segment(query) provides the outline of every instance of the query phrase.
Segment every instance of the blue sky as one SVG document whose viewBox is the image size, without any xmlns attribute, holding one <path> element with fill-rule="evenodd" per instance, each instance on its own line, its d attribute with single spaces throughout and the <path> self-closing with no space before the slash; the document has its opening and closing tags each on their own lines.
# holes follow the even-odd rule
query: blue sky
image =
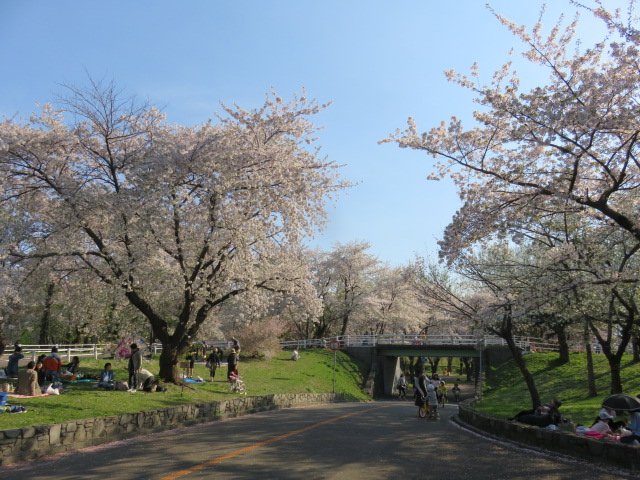
<svg viewBox="0 0 640 480">
<path fill-rule="evenodd" d="M 468 119 L 474 106 L 468 93 L 447 82 L 442 71 L 452 68 L 466 72 L 474 61 L 479 61 L 484 82 L 507 58 L 507 53 L 517 42 L 493 17 L 482 0 L 434 1 L 321 0 L 224 2 L 211 0 L 80 1 L 0 0 L 0 115 L 28 117 L 37 103 L 52 102 L 62 83 L 86 85 L 87 71 L 93 78 L 113 78 L 120 87 L 164 109 L 170 122 L 191 126 L 207 120 L 219 111 L 219 101 L 248 109 L 260 106 L 271 87 L 286 99 L 304 87 L 310 97 L 334 104 L 315 120 L 326 128 L 319 135 L 324 154 L 337 163 L 345 165 L 342 175 L 359 184 L 329 207 L 329 226 L 311 243 L 328 250 L 336 243 L 363 240 L 371 243 L 370 253 L 394 266 L 410 262 L 417 253 L 436 257 L 436 242 L 460 204 L 451 182 L 427 182 L 431 161 L 427 155 L 377 143 L 414 116 L 423 131 L 453 115 Z M 537 20 L 542 1 L 499 0 L 490 2 L 494 9 L 515 21 L 531 25 Z M 560 12 L 574 12 L 568 0 L 551 0 L 545 16 L 551 26 Z M 524 67 L 525 81 L 545 80 Z M 624 0 L 605 0 L 605 5 L 624 6 Z"/>
</svg>

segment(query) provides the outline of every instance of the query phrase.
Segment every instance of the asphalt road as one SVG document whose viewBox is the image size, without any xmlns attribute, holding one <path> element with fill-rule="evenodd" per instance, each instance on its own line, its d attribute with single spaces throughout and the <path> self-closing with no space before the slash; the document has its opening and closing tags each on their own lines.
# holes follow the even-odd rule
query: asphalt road
<svg viewBox="0 0 640 480">
<path fill-rule="evenodd" d="M 147 436 L 30 462 L 26 464 L 0 468 L 0 478 L 27 480 L 50 479 L 115 480 L 126 479 L 183 480 L 206 479 L 347 479 L 351 480 L 402 479 L 480 480 L 485 479 L 573 479 L 596 478 L 603 480 L 626 478 L 623 473 L 596 469 L 592 464 L 561 459 L 489 440 L 459 427 L 448 418 L 458 410 L 453 404 L 445 407 L 438 421 L 419 419 L 413 402 L 383 401 L 382 402 L 333 404 L 266 412 Z"/>
</svg>

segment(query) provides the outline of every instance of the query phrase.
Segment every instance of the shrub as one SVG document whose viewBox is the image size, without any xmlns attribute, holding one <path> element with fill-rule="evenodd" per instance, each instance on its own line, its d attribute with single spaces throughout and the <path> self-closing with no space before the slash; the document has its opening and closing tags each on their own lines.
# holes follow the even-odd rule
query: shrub
<svg viewBox="0 0 640 480">
<path fill-rule="evenodd" d="M 241 330 L 232 332 L 232 336 L 238 339 L 241 345 L 243 355 L 250 355 L 260 357 L 264 356 L 267 359 L 273 358 L 282 348 L 280 344 L 280 338 L 287 329 L 287 325 L 285 321 L 277 317 L 271 317 L 266 319 L 254 322 L 248 325 Z"/>
</svg>

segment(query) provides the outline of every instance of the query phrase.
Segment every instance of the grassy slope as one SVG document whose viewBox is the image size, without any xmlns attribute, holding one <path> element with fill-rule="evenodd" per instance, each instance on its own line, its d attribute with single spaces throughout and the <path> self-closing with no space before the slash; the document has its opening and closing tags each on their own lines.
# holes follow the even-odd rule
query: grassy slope
<svg viewBox="0 0 640 480">
<path fill-rule="evenodd" d="M 610 379 L 608 364 L 603 355 L 594 355 L 594 364 L 598 397 L 588 398 L 586 355 L 577 353 L 571 354 L 570 363 L 559 366 L 556 353 L 534 353 L 526 356 L 527 366 L 533 374 L 543 402 L 547 402 L 556 397 L 564 403 L 561 409 L 563 416 L 571 418 L 574 423 L 590 425 L 599 412 L 602 400 L 609 395 Z M 520 373 L 512 360 L 489 371 L 482 401 L 477 403 L 477 408 L 482 411 L 507 418 L 522 410 L 531 408 L 530 396 Z M 622 377 L 624 392 L 634 396 L 640 393 L 640 364 L 632 364 L 630 355 L 624 357 L 622 363 Z"/>
<path fill-rule="evenodd" d="M 0 414 L 0 430 L 55 423 L 75 419 L 104 416 L 149 410 L 190 403 L 208 402 L 232 398 L 237 395 L 229 393 L 226 381 L 226 367 L 219 368 L 214 383 L 208 382 L 209 374 L 204 365 L 196 365 L 194 374 L 206 379 L 208 383 L 195 385 L 190 389 L 169 385 L 169 391 L 164 393 L 134 393 L 98 390 L 94 384 L 80 383 L 66 385 L 72 390 L 61 395 L 26 399 L 10 399 L 11 404 L 18 404 L 28 408 L 26 414 Z M 241 360 L 238 371 L 248 387 L 248 396 L 278 393 L 324 393 L 333 391 L 333 353 L 327 350 L 302 350 L 299 362 L 290 361 L 290 352 L 284 351 L 270 361 Z M 347 394 L 355 400 L 368 400 L 361 388 L 365 380 L 366 366 L 338 351 L 335 392 Z M 106 360 L 81 360 L 80 371 L 87 374 L 98 374 Z M 126 362 L 113 363 L 116 380 L 127 380 Z M 152 372 L 158 372 L 157 360 L 152 360 L 143 366 Z"/>
</svg>

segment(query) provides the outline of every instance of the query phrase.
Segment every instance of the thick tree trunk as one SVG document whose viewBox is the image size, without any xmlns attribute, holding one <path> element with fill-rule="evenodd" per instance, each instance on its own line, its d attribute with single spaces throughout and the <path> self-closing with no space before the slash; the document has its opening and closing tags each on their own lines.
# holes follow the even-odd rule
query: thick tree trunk
<svg viewBox="0 0 640 480">
<path fill-rule="evenodd" d="M 561 327 L 554 328 L 555 335 L 556 334 L 559 346 L 559 362 L 562 364 L 569 363 L 570 359 L 568 341 L 565 328 L 562 325 Z"/>
<path fill-rule="evenodd" d="M 163 349 L 161 353 L 159 361 L 160 369 L 158 376 L 161 379 L 166 382 L 173 383 L 181 383 L 179 365 L 180 359 L 187 353 L 188 347 L 181 350 L 174 346 L 168 345 L 163 345 Z"/>
<path fill-rule="evenodd" d="M 595 380 L 595 376 L 593 362 L 593 358 L 591 346 L 591 340 L 588 329 L 588 325 L 585 325 L 585 329 L 583 335 L 583 342 L 585 347 L 587 364 L 588 393 L 588 396 L 591 398 L 598 396 Z"/>
<path fill-rule="evenodd" d="M 346 335 L 350 318 L 350 316 L 351 315 L 347 314 L 343 316 L 342 323 L 341 335 L 343 336 Z"/>
<path fill-rule="evenodd" d="M 503 337 L 506 342 L 518 367 L 522 374 L 530 394 L 533 409 L 535 409 L 541 405 L 541 401 L 539 393 L 532 374 L 528 369 L 520 349 L 515 343 L 514 338 L 510 335 L 506 335 Z"/>
<path fill-rule="evenodd" d="M 409 370 L 412 380 L 414 377 L 416 372 L 415 367 L 415 357 L 409 357 Z"/>
<path fill-rule="evenodd" d="M 429 363 L 431 363 L 432 369 L 432 374 L 433 374 L 437 373 L 439 364 L 441 359 L 440 357 L 436 357 Z"/>
<path fill-rule="evenodd" d="M 621 357 L 619 353 L 614 354 L 609 343 L 601 341 L 602 351 L 606 358 L 609 365 L 610 373 L 610 394 L 622 393 L 621 369 L 620 365 Z M 620 351 L 620 347 L 618 347 L 618 351 Z"/>
<path fill-rule="evenodd" d="M 40 344 L 46 344 L 53 340 L 50 333 L 51 325 L 51 310 L 53 302 L 53 297 L 55 290 L 55 285 L 53 282 L 49 282 L 47 286 L 47 291 L 46 295 L 44 308 L 40 324 L 39 340 L 38 340 Z"/>
<path fill-rule="evenodd" d="M 633 363 L 640 363 L 640 339 L 637 335 L 633 335 L 631 340 L 632 344 L 632 345 L 633 358 L 632 359 Z"/>
<path fill-rule="evenodd" d="M 466 381 L 471 381 L 471 369 L 469 359 L 470 358 L 464 357 L 462 360 L 464 364 L 466 377 Z"/>
<path fill-rule="evenodd" d="M 611 377 L 610 394 L 616 394 L 623 393 L 623 390 L 621 378 L 621 373 L 620 360 L 617 355 L 607 358 L 609 365 Z"/>
<path fill-rule="evenodd" d="M 195 326 L 187 328 L 190 306 L 184 306 L 175 328 L 173 334 L 168 333 L 167 322 L 155 313 L 149 304 L 134 291 L 126 292 L 127 297 L 131 302 L 135 306 L 146 316 L 150 323 L 154 336 L 162 343 L 162 352 L 160 356 L 160 370 L 158 375 L 161 380 L 172 383 L 181 383 L 178 365 L 179 359 L 186 354 L 201 322 L 202 318 L 198 321 L 199 317 L 205 317 L 208 311 L 201 307 L 196 316 Z"/>
<path fill-rule="evenodd" d="M 532 408 L 535 409 L 541 405 L 540 396 L 532 374 L 528 369 L 520 348 L 515 344 L 513 321 L 511 314 L 511 306 L 505 306 L 505 310 L 501 324 L 495 328 L 491 328 L 490 332 L 495 334 L 505 340 L 514 360 L 524 379 L 530 395 L 532 403 Z"/>
<path fill-rule="evenodd" d="M 621 377 L 621 364 L 622 356 L 631 338 L 630 332 L 635 315 L 631 314 L 628 319 L 624 328 L 617 330 L 619 344 L 618 344 L 615 352 L 613 351 L 610 337 L 606 339 L 602 338 L 594 325 L 590 323 L 591 330 L 601 344 L 602 350 L 609 364 L 611 381 L 610 386 L 610 394 L 623 393 Z"/>
<path fill-rule="evenodd" d="M 587 344 L 586 347 L 587 365 L 588 387 L 588 395 L 590 398 L 597 397 L 598 395 L 595 379 L 592 350 L 590 344 Z"/>
</svg>

